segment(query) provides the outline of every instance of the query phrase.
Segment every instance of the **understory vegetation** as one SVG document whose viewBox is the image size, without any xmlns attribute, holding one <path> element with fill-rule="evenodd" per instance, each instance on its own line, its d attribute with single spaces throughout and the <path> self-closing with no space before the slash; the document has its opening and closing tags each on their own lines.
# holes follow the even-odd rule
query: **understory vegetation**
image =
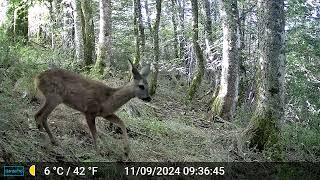
<svg viewBox="0 0 320 180">
<path fill-rule="evenodd" d="M 58 141 L 60 146 L 44 146 L 45 141 L 36 127 L 34 115 L 40 104 L 34 97 L 33 82 L 35 75 L 46 69 L 56 66 L 58 61 L 59 66 L 82 74 L 91 78 L 98 79 L 113 87 L 117 87 L 129 81 L 128 73 L 126 68 L 116 69 L 113 78 L 104 78 L 93 71 L 82 69 L 73 64 L 73 55 L 60 49 L 53 50 L 40 47 L 36 44 L 29 44 L 12 43 L 5 34 L 0 32 L 0 132 L 1 136 L 0 143 L 0 161 L 12 162 L 19 161 L 82 161 L 86 162 L 109 161 L 117 161 L 121 159 L 122 151 L 121 135 L 114 130 L 109 129 L 109 122 L 99 118 L 97 122 L 98 134 L 98 144 L 101 148 L 100 155 L 94 150 L 90 134 L 83 115 L 63 105 L 59 106 L 49 117 L 49 125 Z M 203 104 L 208 104 L 208 94 L 204 91 L 200 91 L 198 96 L 190 103 L 186 103 L 185 98 L 187 94 L 184 77 L 173 81 L 171 72 L 164 70 L 159 73 L 157 94 L 149 104 L 137 99 L 133 99 L 117 112 L 127 125 L 131 150 L 130 161 L 208 161 L 212 162 L 237 161 L 266 161 L 270 160 L 268 152 L 258 152 L 253 149 L 249 150 L 240 137 L 253 114 L 253 108 L 245 104 L 237 108 L 235 120 L 231 122 L 209 119 L 207 109 Z M 310 77 L 305 74 L 297 75 L 298 70 L 289 64 L 296 59 L 291 53 L 288 59 L 290 79 L 286 85 L 289 99 L 286 106 L 285 119 L 281 127 L 281 135 L 279 140 L 284 161 L 320 161 L 320 140 L 319 95 L 319 88 L 309 88 L 304 82 Z M 298 102 L 302 102 L 306 98 L 318 106 L 305 105 L 300 107 Z M 127 67 L 127 59 L 119 59 L 120 67 Z M 208 89 L 208 82 L 204 80 L 199 89 Z M 319 73 L 319 69 L 315 68 L 313 73 Z M 298 86 L 295 82 L 301 83 Z"/>
</svg>

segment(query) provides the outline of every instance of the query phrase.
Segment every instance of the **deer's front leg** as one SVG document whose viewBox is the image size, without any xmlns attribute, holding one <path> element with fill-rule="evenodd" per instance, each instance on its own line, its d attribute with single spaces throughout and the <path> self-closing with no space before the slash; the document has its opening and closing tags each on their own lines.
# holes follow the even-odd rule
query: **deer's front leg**
<svg viewBox="0 0 320 180">
<path fill-rule="evenodd" d="M 110 115 L 109 115 L 105 117 L 106 119 L 115 124 L 121 128 L 124 142 L 124 152 L 127 159 L 128 156 L 130 151 L 128 139 L 127 130 L 123 122 L 119 117 L 114 114 Z"/>
</svg>

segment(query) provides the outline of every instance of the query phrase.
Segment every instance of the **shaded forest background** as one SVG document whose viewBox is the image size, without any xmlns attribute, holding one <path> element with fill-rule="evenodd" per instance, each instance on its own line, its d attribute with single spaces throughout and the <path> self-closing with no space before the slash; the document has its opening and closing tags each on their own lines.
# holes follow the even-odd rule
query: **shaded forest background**
<svg viewBox="0 0 320 180">
<path fill-rule="evenodd" d="M 86 1 L 82 0 L 0 0 L 0 125 L 0 161 L 113 161 L 118 159 L 121 153 L 118 135 L 108 129 L 108 123 L 101 120 L 98 124 L 98 132 L 106 154 L 96 155 L 84 120 L 79 113 L 63 106 L 59 107 L 49 118 L 50 125 L 62 145 L 44 150 L 38 141 L 39 137 L 33 117 L 38 105 L 34 99 L 33 78 L 40 72 L 49 68 L 61 67 L 81 74 L 93 79 L 98 79 L 113 87 L 123 85 L 131 79 L 128 70 L 128 59 L 132 59 L 137 68 L 151 63 L 152 73 L 149 81 L 153 102 L 145 103 L 135 99 L 124 106 L 118 113 L 128 127 L 133 161 L 267 161 L 272 160 L 295 161 L 319 161 L 320 143 L 320 92 L 320 2 L 316 0 L 296 0 L 284 1 L 281 9 L 272 12 L 280 12 L 275 21 L 285 17 L 283 43 L 279 42 L 279 47 L 284 49 L 273 60 L 283 60 L 283 69 L 277 69 L 283 78 L 279 83 L 283 85 L 283 95 L 278 95 L 284 102 L 271 101 L 271 110 L 280 114 L 275 120 L 268 118 L 255 120 L 259 113 L 262 82 L 266 82 L 261 77 L 261 60 L 264 50 L 272 40 L 265 35 L 268 31 L 268 3 L 275 3 L 270 0 L 264 3 L 253 0 L 190 0 L 125 0 L 121 1 L 101 0 Z M 249 130 L 255 122 L 263 127 L 263 138 L 257 141 L 249 135 L 254 133 Z M 223 77 L 233 73 L 235 78 L 225 81 Z M 280 108 L 273 107 L 272 103 L 280 104 Z M 229 95 L 223 97 L 223 88 Z M 222 71 L 227 62 L 229 69 Z"/>
</svg>

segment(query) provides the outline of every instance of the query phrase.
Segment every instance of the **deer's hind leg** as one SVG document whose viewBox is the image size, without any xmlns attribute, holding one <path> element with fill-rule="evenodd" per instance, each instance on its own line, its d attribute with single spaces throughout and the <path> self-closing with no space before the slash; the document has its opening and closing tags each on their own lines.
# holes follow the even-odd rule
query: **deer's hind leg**
<svg viewBox="0 0 320 180">
<path fill-rule="evenodd" d="M 57 143 L 52 134 L 48 126 L 47 120 L 49 115 L 55 108 L 55 107 L 61 103 L 60 97 L 56 96 L 46 96 L 45 101 L 41 108 L 35 115 L 35 119 L 39 130 L 43 132 L 43 127 L 48 134 L 48 135 L 52 144 L 56 145 Z"/>
<path fill-rule="evenodd" d="M 124 123 L 119 117 L 114 114 L 110 115 L 109 115 L 105 117 L 106 119 L 115 124 L 119 127 L 121 128 L 124 142 L 124 149 L 125 157 L 127 158 L 129 154 L 130 151 L 128 139 L 127 130 Z"/>
<path fill-rule="evenodd" d="M 98 150 L 97 143 L 96 132 L 95 117 L 94 115 L 89 114 L 85 114 L 86 120 L 90 130 L 93 140 L 94 145 L 96 149 L 97 150 Z"/>
</svg>

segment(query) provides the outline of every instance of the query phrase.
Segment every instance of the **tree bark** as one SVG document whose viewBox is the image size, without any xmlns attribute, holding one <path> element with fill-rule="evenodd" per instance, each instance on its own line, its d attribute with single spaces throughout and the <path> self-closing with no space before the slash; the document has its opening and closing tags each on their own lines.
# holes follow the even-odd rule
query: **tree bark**
<svg viewBox="0 0 320 180">
<path fill-rule="evenodd" d="M 84 23 L 83 21 L 84 33 L 84 57 L 85 65 L 88 66 L 92 65 L 94 61 L 94 53 L 95 49 L 94 44 L 95 46 L 94 31 L 93 17 L 92 10 L 92 6 L 91 1 L 83 0 L 81 0 L 81 10 L 82 8 Z"/>
<path fill-rule="evenodd" d="M 139 17 L 138 8 L 138 0 L 133 0 L 134 4 L 133 3 L 134 13 L 134 19 L 133 19 L 135 39 L 135 55 L 133 63 L 135 65 L 139 64 L 141 56 L 140 47 L 140 43 L 139 28 L 138 15 Z"/>
<path fill-rule="evenodd" d="M 141 1 L 139 0 L 135 0 L 137 1 L 136 5 L 137 3 L 138 20 L 139 28 L 140 38 L 141 48 L 141 52 L 144 52 L 145 46 L 145 37 L 144 28 L 142 16 L 141 5 Z"/>
<path fill-rule="evenodd" d="M 222 66 L 220 86 L 218 95 L 213 102 L 212 107 L 212 112 L 216 115 L 226 120 L 231 120 L 235 112 L 238 93 L 238 87 L 239 77 L 238 73 L 239 65 L 239 55 L 238 51 L 239 45 L 239 39 L 238 19 L 238 15 L 237 0 L 223 0 L 221 3 L 221 13 L 223 32 L 223 49 Z"/>
<path fill-rule="evenodd" d="M 202 79 L 204 74 L 204 60 L 203 53 L 200 47 L 198 42 L 199 38 L 198 19 L 198 1 L 196 0 L 191 0 L 192 12 L 193 20 L 193 24 L 192 28 L 193 34 L 192 38 L 193 46 L 196 56 L 197 62 L 197 70 L 195 75 L 192 81 L 188 94 L 188 99 L 191 100 L 192 100 L 197 90 L 201 84 Z"/>
<path fill-rule="evenodd" d="M 147 19 L 147 24 L 151 34 L 152 34 L 152 29 L 151 24 L 150 13 L 149 9 L 148 0 L 143 1 L 145 2 L 145 8 Z"/>
<path fill-rule="evenodd" d="M 150 90 L 150 94 L 153 95 L 156 93 L 157 84 L 158 72 L 158 66 L 160 53 L 159 44 L 159 35 L 158 37 L 160 21 L 161 13 L 161 6 L 162 0 L 156 0 L 156 20 L 153 29 L 153 40 L 154 44 L 153 47 L 154 57 L 154 61 L 153 66 L 154 64 L 154 70 L 151 77 Z"/>
<path fill-rule="evenodd" d="M 245 63 L 246 59 L 244 51 L 245 49 L 245 25 L 246 19 L 245 6 L 243 2 L 243 5 L 241 9 L 240 16 L 238 22 L 239 26 L 240 38 L 239 59 L 239 81 L 240 81 L 239 86 L 239 94 L 238 103 L 239 105 L 243 104 L 244 101 L 245 103 L 246 93 L 246 87 L 248 87 L 248 79 L 246 76 L 246 72 Z"/>
<path fill-rule="evenodd" d="M 211 9 L 211 5 L 209 0 L 203 0 L 205 13 L 205 27 L 206 39 L 210 42 L 212 42 L 212 26 Z"/>
<path fill-rule="evenodd" d="M 175 58 L 179 58 L 179 47 L 178 49 L 179 43 L 178 39 L 177 26 L 177 13 L 176 4 L 176 0 L 171 0 L 172 6 L 172 22 L 173 26 L 174 42 L 173 44 L 174 48 L 174 56 Z"/>
<path fill-rule="evenodd" d="M 185 58 L 185 21 L 184 23 L 185 17 L 185 0 L 178 0 L 179 8 L 179 30 L 178 32 L 179 36 L 178 36 L 180 44 L 180 48 L 179 55 L 180 59 L 184 60 Z"/>
<path fill-rule="evenodd" d="M 271 159 L 276 160 L 281 160 L 281 148 L 278 142 L 279 132 L 279 123 L 283 117 L 284 107 L 284 79 L 285 69 L 284 60 L 285 62 L 284 32 L 285 21 L 284 14 L 284 0 L 259 0 L 258 5 L 259 45 L 259 66 L 257 74 L 257 80 L 258 88 L 257 97 L 258 99 L 255 113 L 245 134 L 247 135 L 250 143 L 250 147 L 255 147 L 260 150 L 270 148 L 273 152 L 270 156 Z"/>
<path fill-rule="evenodd" d="M 64 1 L 62 5 L 62 11 L 63 15 L 62 20 L 62 30 L 61 34 L 62 38 L 62 45 L 63 49 L 72 48 L 74 44 L 73 43 L 74 39 L 73 35 L 73 31 L 72 33 L 74 27 L 72 23 L 73 18 L 72 15 L 72 6 L 71 2 Z"/>
<path fill-rule="evenodd" d="M 100 74 L 102 74 L 104 70 L 109 71 L 110 69 L 112 53 L 111 47 L 112 49 L 112 43 L 111 30 L 112 26 L 111 7 L 111 0 L 100 0 L 99 4 L 100 8 L 100 18 L 99 22 L 100 24 L 99 35 L 99 39 L 97 51 L 97 60 L 95 65 L 95 69 L 99 71 Z"/>
<path fill-rule="evenodd" d="M 74 16 L 75 35 L 75 48 L 76 60 L 78 64 L 78 65 L 83 66 L 84 60 L 84 36 L 83 38 L 84 33 L 82 28 L 81 26 L 83 19 L 81 7 L 81 2 L 77 0 L 74 0 L 75 5 Z"/>
</svg>

